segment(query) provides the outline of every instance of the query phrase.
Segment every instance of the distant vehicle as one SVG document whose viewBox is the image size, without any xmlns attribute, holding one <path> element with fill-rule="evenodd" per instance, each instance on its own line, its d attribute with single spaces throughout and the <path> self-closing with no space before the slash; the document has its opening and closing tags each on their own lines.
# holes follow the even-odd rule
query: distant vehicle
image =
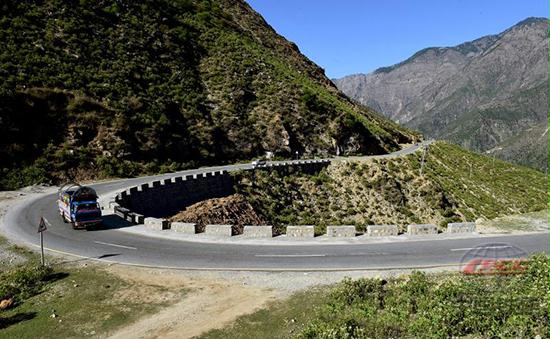
<svg viewBox="0 0 550 339">
<path fill-rule="evenodd" d="M 262 166 L 266 164 L 266 161 L 262 159 L 258 159 L 258 160 L 251 161 L 253 162 L 251 163 L 253 168 L 255 168 L 259 166 Z"/>
<path fill-rule="evenodd" d="M 102 221 L 101 209 L 97 201 L 98 196 L 94 189 L 71 182 L 64 185 L 59 189 L 57 203 L 60 214 L 64 222 L 71 223 L 73 229 L 88 229 L 100 225 Z"/>
</svg>

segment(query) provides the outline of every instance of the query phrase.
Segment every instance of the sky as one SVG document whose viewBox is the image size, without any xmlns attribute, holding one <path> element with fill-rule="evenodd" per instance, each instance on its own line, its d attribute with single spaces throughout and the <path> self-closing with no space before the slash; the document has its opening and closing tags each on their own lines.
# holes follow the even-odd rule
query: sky
<svg viewBox="0 0 550 339">
<path fill-rule="evenodd" d="M 324 69 L 328 78 L 336 78 L 355 73 L 368 73 L 380 67 L 392 65 L 406 59 L 419 50 L 428 47 L 452 46 L 487 35 L 499 33 L 528 17 L 548 17 L 549 9 L 549 0 L 296 0 L 246 0 L 250 5 L 265 18 L 268 23 L 280 34 L 298 45 L 301 52 Z"/>
</svg>

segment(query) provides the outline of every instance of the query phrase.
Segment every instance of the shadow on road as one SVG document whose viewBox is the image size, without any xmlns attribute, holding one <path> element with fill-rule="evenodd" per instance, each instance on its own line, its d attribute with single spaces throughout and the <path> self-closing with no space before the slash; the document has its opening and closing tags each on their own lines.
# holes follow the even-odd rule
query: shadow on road
<svg viewBox="0 0 550 339">
<path fill-rule="evenodd" d="M 89 229 L 87 230 L 90 231 L 102 231 L 107 230 L 118 229 L 133 226 L 133 224 L 124 219 L 117 215 L 113 214 L 109 215 L 106 215 L 102 217 L 102 225 Z"/>
<path fill-rule="evenodd" d="M 102 259 L 111 257 L 118 256 L 121 254 L 119 253 L 114 253 L 110 254 L 105 254 L 98 257 L 96 258 L 98 259 Z"/>
</svg>

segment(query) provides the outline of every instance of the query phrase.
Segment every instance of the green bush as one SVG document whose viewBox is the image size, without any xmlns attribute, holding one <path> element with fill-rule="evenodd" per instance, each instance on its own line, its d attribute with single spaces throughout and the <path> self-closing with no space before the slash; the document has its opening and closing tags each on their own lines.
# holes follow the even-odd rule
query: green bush
<svg viewBox="0 0 550 339">
<path fill-rule="evenodd" d="M 0 300 L 9 297 L 14 298 L 18 303 L 36 294 L 40 293 L 47 277 L 52 273 L 52 269 L 46 266 L 42 266 L 35 262 L 31 262 L 26 264 L 16 267 L 4 272 L 0 273 Z"/>
<path fill-rule="evenodd" d="M 37 165 L 33 165 L 28 167 L 9 170 L 5 169 L 2 170 L 3 174 L 0 180 L 0 190 L 14 190 L 23 187 L 41 183 L 47 183 L 50 181 L 50 177 L 45 169 Z"/>
<path fill-rule="evenodd" d="M 526 264 L 526 270 L 517 274 L 482 276 L 463 275 L 458 273 L 430 275 L 416 271 L 407 277 L 393 278 L 386 280 L 365 278 L 356 280 L 346 279 L 333 288 L 325 305 L 318 309 L 315 319 L 305 326 L 297 338 L 374 338 L 419 337 L 444 338 L 455 337 L 528 337 L 532 338 L 538 335 L 548 337 L 548 317 L 549 297 L 548 268 L 549 260 L 545 254 L 532 256 Z"/>
</svg>

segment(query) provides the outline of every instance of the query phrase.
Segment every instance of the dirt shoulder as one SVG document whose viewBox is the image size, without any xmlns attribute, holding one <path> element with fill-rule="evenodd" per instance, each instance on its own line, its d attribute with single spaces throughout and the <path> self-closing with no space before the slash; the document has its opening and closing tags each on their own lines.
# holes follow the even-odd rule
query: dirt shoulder
<svg viewBox="0 0 550 339">
<path fill-rule="evenodd" d="M 126 267 L 122 266 L 112 266 L 107 270 L 111 273 L 140 284 L 159 284 L 168 288 L 180 287 L 188 289 L 186 295 L 176 303 L 161 310 L 157 313 L 143 318 L 110 334 L 108 338 L 190 338 L 212 329 L 223 328 L 242 315 L 250 313 L 265 306 L 278 297 L 278 293 L 272 289 L 253 286 L 248 286 L 226 279 L 203 277 L 175 271 Z M 137 298 L 140 291 L 136 291 Z"/>
</svg>

